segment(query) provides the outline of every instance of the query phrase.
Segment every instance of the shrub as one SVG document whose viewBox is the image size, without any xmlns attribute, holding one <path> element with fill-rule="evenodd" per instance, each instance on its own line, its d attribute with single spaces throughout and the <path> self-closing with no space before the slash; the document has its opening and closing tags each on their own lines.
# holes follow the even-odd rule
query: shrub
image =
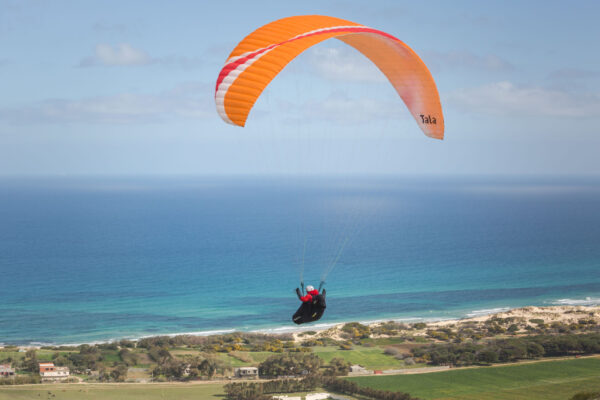
<svg viewBox="0 0 600 400">
<path fill-rule="evenodd" d="M 570 398 L 570 400 L 595 400 L 600 399 L 600 392 L 579 392 Z"/>
<path fill-rule="evenodd" d="M 308 373 L 313 373 L 318 371 L 321 365 L 321 359 L 316 355 L 309 353 L 284 353 L 280 355 L 275 355 L 268 358 L 262 363 L 259 366 L 260 375 L 265 376 L 295 376 Z"/>
<path fill-rule="evenodd" d="M 348 335 L 352 339 L 364 339 L 369 338 L 371 332 L 369 327 L 365 325 L 361 324 L 357 322 L 346 323 L 342 328 L 342 331 Z"/>
<path fill-rule="evenodd" d="M 342 350 L 352 350 L 352 344 L 348 342 L 343 342 L 339 344 L 339 348 Z"/>
<path fill-rule="evenodd" d="M 414 359 L 415 358 L 409 357 L 405 358 L 404 357 L 404 361 L 405 365 L 410 366 L 410 365 L 414 365 L 416 363 Z"/>
<path fill-rule="evenodd" d="M 327 368 L 327 375 L 334 376 L 346 376 L 350 370 L 351 364 L 347 361 L 341 358 L 333 358 L 330 362 Z"/>
<path fill-rule="evenodd" d="M 17 375 L 12 378 L 0 378 L 0 385 L 11 385 L 32 384 L 39 384 L 41 379 L 39 375 Z"/>
<path fill-rule="evenodd" d="M 401 350 L 395 347 L 386 347 L 384 351 L 384 354 L 393 356 L 397 356 L 401 354 Z"/>
<path fill-rule="evenodd" d="M 495 351 L 491 350 L 484 350 L 477 355 L 477 360 L 484 363 L 494 363 L 498 361 L 498 355 Z"/>
</svg>

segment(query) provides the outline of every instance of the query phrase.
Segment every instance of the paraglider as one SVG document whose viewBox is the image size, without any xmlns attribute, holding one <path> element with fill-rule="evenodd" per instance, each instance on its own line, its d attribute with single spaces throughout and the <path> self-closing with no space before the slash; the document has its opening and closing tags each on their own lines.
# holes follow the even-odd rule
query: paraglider
<svg viewBox="0 0 600 400">
<path fill-rule="evenodd" d="M 279 72 L 293 59 L 311 46 L 331 38 L 336 38 L 355 48 L 373 62 L 387 78 L 404 102 L 420 128 L 427 136 L 438 139 L 443 139 L 444 123 L 439 95 L 434 81 L 425 64 L 413 50 L 401 41 L 390 34 L 349 21 L 328 16 L 310 15 L 284 18 L 265 25 L 251 33 L 239 43 L 231 53 L 217 79 L 215 91 L 215 102 L 218 113 L 225 122 L 243 127 L 254 104 L 264 89 Z"/>
<path fill-rule="evenodd" d="M 300 324 L 317 321 L 321 318 L 325 311 L 326 307 L 326 290 L 323 288 L 322 293 L 309 284 L 306 288 L 307 293 L 303 296 L 299 288 L 296 288 L 296 293 L 302 304 L 293 316 L 292 319 L 295 324 Z"/>
<path fill-rule="evenodd" d="M 388 33 L 353 22 L 329 16 L 308 15 L 284 18 L 264 25 L 245 37 L 232 51 L 219 74 L 215 90 L 215 100 L 217 111 L 225 122 L 242 127 L 246 124 L 250 111 L 265 88 L 290 61 L 312 46 L 331 38 L 337 39 L 353 47 L 373 62 L 386 77 L 401 98 L 421 130 L 431 138 L 444 139 L 444 120 L 438 92 L 434 81 L 427 67 L 415 52 L 403 42 Z M 318 321 L 325 311 L 325 290 L 318 293 L 324 283 L 323 277 L 318 291 L 311 287 L 304 297 L 299 288 L 295 291 L 303 303 L 291 319 L 297 324 Z M 334 262 L 324 275 L 332 270 Z"/>
</svg>

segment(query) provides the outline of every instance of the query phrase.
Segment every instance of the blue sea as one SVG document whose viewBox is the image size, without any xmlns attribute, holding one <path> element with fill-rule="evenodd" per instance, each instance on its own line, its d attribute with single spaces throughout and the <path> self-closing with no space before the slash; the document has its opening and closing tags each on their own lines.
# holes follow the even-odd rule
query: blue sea
<svg viewBox="0 0 600 400">
<path fill-rule="evenodd" d="M 328 308 L 317 327 L 343 321 L 366 321 L 393 319 L 412 321 L 466 317 L 526 305 L 600 304 L 600 178 L 443 177 L 362 177 L 335 178 L 177 177 L 85 177 L 0 179 L 0 344 L 74 344 L 163 334 L 241 331 L 285 332 L 295 328 L 290 317 L 300 304 L 294 293 L 302 273 L 306 283 L 317 285 L 325 270 Z"/>
</svg>

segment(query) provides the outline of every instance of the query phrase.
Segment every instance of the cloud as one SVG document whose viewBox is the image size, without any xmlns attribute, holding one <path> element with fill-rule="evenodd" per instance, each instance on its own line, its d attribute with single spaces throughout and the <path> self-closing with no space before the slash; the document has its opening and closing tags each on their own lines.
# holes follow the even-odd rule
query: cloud
<svg viewBox="0 0 600 400">
<path fill-rule="evenodd" d="M 349 47 L 334 48 L 330 47 L 315 47 L 309 50 L 309 62 L 311 67 L 318 73 L 325 78 L 347 81 L 370 82 L 387 82 L 386 78 L 377 68 L 374 64 L 359 52 Z"/>
<path fill-rule="evenodd" d="M 513 70 L 514 66 L 509 62 L 495 55 L 490 54 L 482 56 L 466 51 L 459 51 L 445 52 L 429 51 L 423 53 L 423 58 L 427 65 L 434 69 L 440 70 L 443 69 L 456 69 L 475 70 L 497 72 L 501 72 Z"/>
<path fill-rule="evenodd" d="M 451 93 L 446 96 L 447 103 L 465 111 L 496 115 L 511 116 L 525 116 L 568 117 L 572 118 L 585 117 L 600 117 L 600 98 L 597 94 L 573 93 L 563 90 L 534 87 L 520 86 L 504 81 L 473 88 L 459 90 Z"/>
<path fill-rule="evenodd" d="M 49 99 L 38 103 L 17 108 L 0 109 L 0 118 L 16 124 L 57 123 L 127 124 L 134 123 L 157 123 L 174 117 L 203 118 L 214 115 L 213 98 L 205 93 L 212 93 L 209 85 L 201 83 L 187 83 L 157 94 L 139 94 L 125 93 L 108 96 L 93 97 L 75 100 L 61 99 Z"/>
<path fill-rule="evenodd" d="M 137 49 L 126 43 L 122 43 L 115 46 L 114 47 L 108 44 L 100 44 L 96 45 L 94 56 L 84 58 L 80 63 L 80 67 L 88 67 L 101 65 L 106 66 L 118 66 L 141 65 L 146 65 L 152 63 L 152 59 L 147 53 L 142 50 Z"/>
<path fill-rule="evenodd" d="M 98 44 L 95 49 L 95 54 L 84 58 L 79 62 L 79 67 L 114 66 L 139 66 L 152 65 L 175 66 L 183 68 L 196 68 L 204 63 L 200 58 L 192 58 L 172 55 L 161 57 L 152 57 L 143 50 L 137 49 L 126 43 L 122 43 L 115 46 L 107 44 Z"/>
</svg>

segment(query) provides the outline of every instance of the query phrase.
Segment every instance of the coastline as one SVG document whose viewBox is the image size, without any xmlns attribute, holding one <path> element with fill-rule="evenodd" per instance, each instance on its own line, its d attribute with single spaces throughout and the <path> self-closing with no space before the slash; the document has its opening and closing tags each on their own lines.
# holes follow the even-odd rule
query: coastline
<svg viewBox="0 0 600 400">
<path fill-rule="evenodd" d="M 297 285 L 297 257 L 302 248 L 296 219 L 304 221 L 310 238 L 306 277 L 314 280 L 322 271 L 321 264 L 334 256 L 335 240 L 344 226 L 343 210 L 356 207 L 344 195 L 364 192 L 365 199 L 390 199 L 373 219 L 371 203 L 357 203 L 358 219 L 365 223 L 359 240 L 353 241 L 331 277 L 329 309 L 321 320 L 306 329 L 324 329 L 343 322 L 389 320 L 412 322 L 408 317 L 421 320 L 456 319 L 522 306 L 585 302 L 588 295 L 600 302 L 598 229 L 597 197 L 586 194 L 571 197 L 531 194 L 527 188 L 543 185 L 538 178 L 521 183 L 527 195 L 514 194 L 514 180 L 498 181 L 486 178 L 479 180 L 459 179 L 455 181 L 383 180 L 374 183 L 370 178 L 350 190 L 312 180 L 301 186 L 267 181 L 252 191 L 238 180 L 223 180 L 216 189 L 212 183 L 184 181 L 174 186 L 166 182 L 122 182 L 117 187 L 102 179 L 39 185 L 6 187 L 5 206 L 12 210 L 0 231 L 16 241 L 4 241 L 0 341 L 7 345 L 71 345 L 164 335 L 210 335 L 228 331 L 276 333 L 294 332 L 297 328 L 289 319 L 299 304 L 291 289 Z M 30 206 L 35 198 L 51 198 L 43 210 Z M 307 205 L 315 203 L 306 217 L 291 211 Z M 474 201 L 489 184 L 497 188 L 485 194 L 487 201 Z M 148 212 L 131 212 L 133 206 L 149 207 Z M 423 238 L 439 245 L 424 248 Z M 123 223 L 113 225 L 107 215 Z M 85 213 L 73 204 L 85 205 Z M 575 210 L 577 218 L 566 218 Z"/>
<path fill-rule="evenodd" d="M 109 343 L 121 340 L 137 341 L 146 338 L 162 336 L 172 337 L 181 336 L 211 336 L 235 333 L 256 333 L 276 336 L 286 334 L 291 334 L 296 342 L 307 340 L 328 337 L 333 339 L 342 340 L 340 333 L 343 326 L 348 323 L 357 322 L 372 328 L 380 326 L 390 321 L 406 325 L 413 336 L 425 336 L 427 330 L 433 328 L 457 328 L 467 325 L 482 325 L 495 318 L 513 318 L 517 321 L 523 322 L 534 328 L 536 324 L 530 320 L 543 320 L 544 324 L 560 323 L 567 324 L 574 323 L 583 318 L 593 319 L 600 326 L 600 307 L 595 301 L 594 305 L 570 305 L 530 306 L 511 308 L 507 307 L 483 310 L 477 310 L 458 318 L 421 318 L 417 317 L 409 318 L 390 318 L 361 321 L 347 321 L 317 324 L 304 327 L 281 327 L 246 331 L 230 329 L 162 334 L 156 335 L 146 335 L 135 338 L 125 337 L 109 339 L 104 341 L 64 344 L 39 343 L 22 345 L 13 345 L 0 343 L 0 348 L 9 347 L 16 347 L 20 349 L 39 349 L 43 347 L 74 347 L 85 344 L 90 345 Z M 427 326 L 422 329 L 415 329 L 414 324 L 423 323 Z M 304 332 L 315 332 L 310 335 L 305 335 Z"/>
<path fill-rule="evenodd" d="M 494 319 L 501 319 L 514 318 L 515 322 L 522 322 L 535 329 L 541 319 L 546 326 L 554 323 L 569 324 L 576 323 L 582 319 L 590 319 L 600 325 L 600 305 L 580 305 L 572 306 L 564 305 L 556 306 L 530 306 L 508 309 L 483 315 L 455 319 L 419 320 L 426 325 L 420 329 L 415 329 L 415 323 L 410 323 L 400 320 L 375 321 L 368 323 L 362 323 L 372 328 L 381 326 L 388 321 L 399 322 L 407 325 L 407 329 L 401 331 L 409 332 L 414 336 L 426 336 L 427 330 L 444 328 L 457 329 L 466 326 L 473 326 L 484 325 Z M 299 342 L 326 337 L 342 340 L 341 330 L 345 323 L 340 323 L 328 329 L 322 330 L 313 329 L 317 333 L 309 337 L 303 337 L 298 333 L 294 333 L 294 339 Z"/>
</svg>

